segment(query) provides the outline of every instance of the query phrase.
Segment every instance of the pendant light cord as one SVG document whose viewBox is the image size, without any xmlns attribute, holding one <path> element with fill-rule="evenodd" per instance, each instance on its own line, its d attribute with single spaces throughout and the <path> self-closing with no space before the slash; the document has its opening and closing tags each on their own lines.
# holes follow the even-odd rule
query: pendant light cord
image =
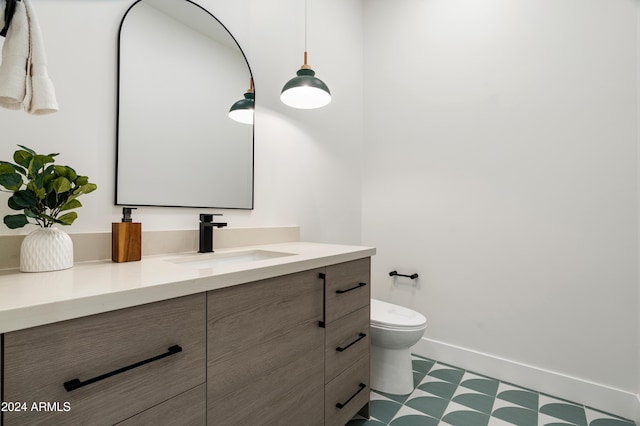
<svg viewBox="0 0 640 426">
<path fill-rule="evenodd" d="M 304 49 L 305 53 L 307 50 L 307 35 L 308 19 L 308 15 L 307 8 L 308 0 L 305 0 L 305 32 L 304 41 L 305 39 Z"/>
<path fill-rule="evenodd" d="M 308 65 L 307 58 L 307 35 L 308 19 L 308 15 L 307 10 L 308 0 L 305 0 L 305 7 L 304 14 L 305 12 L 304 25 L 304 59 L 303 64 L 301 68 L 304 69 L 310 69 L 310 66 Z"/>
</svg>

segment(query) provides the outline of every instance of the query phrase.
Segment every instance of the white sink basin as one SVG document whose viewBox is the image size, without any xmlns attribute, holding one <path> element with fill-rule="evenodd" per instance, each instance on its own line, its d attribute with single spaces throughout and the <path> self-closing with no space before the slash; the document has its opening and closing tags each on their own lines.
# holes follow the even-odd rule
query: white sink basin
<svg viewBox="0 0 640 426">
<path fill-rule="evenodd" d="M 253 262 L 294 255 L 291 253 L 287 253 L 264 250 L 250 250 L 246 251 L 225 253 L 199 253 L 179 258 L 170 259 L 169 261 L 176 264 L 180 264 L 186 266 L 196 269 L 207 269 L 225 265 Z"/>
</svg>

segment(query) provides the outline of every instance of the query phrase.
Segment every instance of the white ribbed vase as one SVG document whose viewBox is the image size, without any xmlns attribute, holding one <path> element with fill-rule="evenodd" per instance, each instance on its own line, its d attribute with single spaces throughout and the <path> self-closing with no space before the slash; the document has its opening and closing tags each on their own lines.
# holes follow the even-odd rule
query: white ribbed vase
<svg viewBox="0 0 640 426">
<path fill-rule="evenodd" d="M 20 271 L 25 272 L 40 272 L 61 270 L 73 267 L 73 244 L 69 235 L 65 232 L 57 228 L 49 227 L 47 228 L 39 228 L 27 235 L 21 244 L 20 261 Z"/>
</svg>

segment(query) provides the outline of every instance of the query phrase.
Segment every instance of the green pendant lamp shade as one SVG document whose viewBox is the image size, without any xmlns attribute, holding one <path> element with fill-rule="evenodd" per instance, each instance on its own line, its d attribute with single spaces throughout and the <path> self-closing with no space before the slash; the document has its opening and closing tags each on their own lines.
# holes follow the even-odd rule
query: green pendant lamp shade
<svg viewBox="0 0 640 426">
<path fill-rule="evenodd" d="M 244 95 L 244 99 L 239 100 L 232 105 L 229 111 L 229 117 L 238 122 L 248 124 L 253 124 L 254 120 L 255 96 L 252 78 L 250 81 L 250 87 Z"/>
<path fill-rule="evenodd" d="M 331 102 L 331 95 L 329 89 L 325 83 L 314 75 L 316 74 L 307 63 L 307 53 L 305 50 L 304 55 L 304 63 L 301 68 L 297 72 L 297 76 L 288 81 L 284 86 L 281 93 L 281 99 L 283 103 L 293 108 L 308 109 L 320 108 Z"/>
</svg>

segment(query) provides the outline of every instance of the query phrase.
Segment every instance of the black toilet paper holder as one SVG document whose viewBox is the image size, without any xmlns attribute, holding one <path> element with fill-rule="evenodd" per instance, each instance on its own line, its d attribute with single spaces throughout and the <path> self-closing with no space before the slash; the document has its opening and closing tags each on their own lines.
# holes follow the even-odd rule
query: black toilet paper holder
<svg viewBox="0 0 640 426">
<path fill-rule="evenodd" d="M 416 273 L 410 275 L 400 274 L 395 270 L 390 272 L 389 271 L 389 276 L 397 276 L 406 277 L 412 279 L 412 280 L 417 278 L 420 276 Z"/>
</svg>

